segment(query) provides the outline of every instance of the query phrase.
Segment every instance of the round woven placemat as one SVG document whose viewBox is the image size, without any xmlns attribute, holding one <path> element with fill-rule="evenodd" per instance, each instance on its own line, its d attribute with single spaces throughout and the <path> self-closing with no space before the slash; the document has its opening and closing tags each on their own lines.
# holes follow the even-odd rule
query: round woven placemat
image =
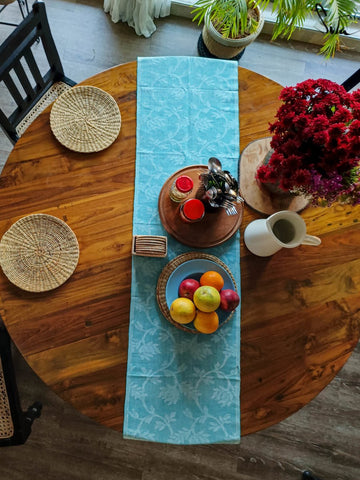
<svg viewBox="0 0 360 480">
<path fill-rule="evenodd" d="M 176 268 L 183 263 L 193 259 L 206 259 L 214 262 L 221 266 L 229 275 L 233 283 L 236 292 L 237 288 L 235 280 L 227 265 L 214 255 L 194 252 L 187 252 L 176 257 L 167 264 L 162 271 L 158 279 L 156 291 L 157 302 L 162 313 L 167 320 L 179 329 L 188 332 L 195 334 L 201 333 L 193 328 L 190 328 L 185 325 L 175 322 L 171 317 L 169 308 L 166 301 L 166 287 L 169 277 Z M 220 323 L 219 328 L 230 320 L 234 313 L 235 312 L 231 312 L 224 322 Z"/>
<path fill-rule="evenodd" d="M 53 105 L 50 115 L 50 124 L 53 134 L 61 144 L 72 150 L 77 152 L 88 153 L 100 151 L 108 147 L 115 141 L 119 134 L 121 126 L 121 116 L 118 105 L 113 97 L 103 90 L 92 86 L 80 86 L 74 87 L 60 95 Z"/>
<path fill-rule="evenodd" d="M 7 230 L 0 241 L 0 264 L 4 273 L 10 281 L 21 289 L 32 292 L 41 292 L 53 289 L 61 285 L 71 276 L 77 265 L 79 256 L 79 248 L 76 236 L 69 226 L 64 222 L 56 217 L 45 214 L 33 214 L 20 219 Z"/>
</svg>

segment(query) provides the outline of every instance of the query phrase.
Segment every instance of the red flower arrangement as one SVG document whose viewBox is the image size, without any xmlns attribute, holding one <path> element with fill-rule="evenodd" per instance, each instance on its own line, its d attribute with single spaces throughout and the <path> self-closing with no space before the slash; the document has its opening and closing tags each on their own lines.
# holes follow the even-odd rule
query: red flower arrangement
<svg viewBox="0 0 360 480">
<path fill-rule="evenodd" d="M 268 162 L 257 169 L 256 178 L 263 183 L 275 183 L 283 190 L 305 195 L 312 199 L 313 204 L 330 205 L 336 201 L 343 203 L 360 204 L 360 89 L 350 94 L 340 85 L 324 79 L 302 81 L 294 87 L 285 87 L 279 96 L 283 102 L 276 115 L 277 121 L 271 124 L 269 130 L 273 135 L 271 142 L 273 152 Z"/>
</svg>

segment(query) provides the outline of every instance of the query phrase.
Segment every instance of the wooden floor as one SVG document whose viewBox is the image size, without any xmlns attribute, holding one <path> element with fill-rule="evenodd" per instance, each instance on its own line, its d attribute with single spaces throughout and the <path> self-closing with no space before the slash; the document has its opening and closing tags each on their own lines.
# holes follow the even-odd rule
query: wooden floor
<svg viewBox="0 0 360 480">
<path fill-rule="evenodd" d="M 95 424 L 82 416 L 48 389 L 28 367 L 19 354 L 15 352 L 20 390 L 24 406 L 36 399 L 44 404 L 43 415 L 34 423 L 32 435 L 24 446 L 0 449 L 0 478 L 10 480 L 114 480 L 206 480 L 300 480 L 302 469 L 311 469 L 324 480 L 358 480 L 360 476 L 360 414 L 359 409 L 360 387 L 360 348 L 358 347 L 342 371 L 322 393 L 306 407 L 282 423 L 266 430 L 243 438 L 240 445 L 181 447 L 123 440 L 120 434 Z M 113 65 L 134 60 L 139 56 L 182 55 L 197 55 L 196 44 L 200 29 L 188 20 L 175 17 L 157 20 L 158 29 L 149 40 L 138 36 L 126 25 L 112 23 L 109 16 L 103 13 L 101 0 L 46 0 L 50 24 L 67 75 L 77 82 Z M 240 65 L 267 76 L 284 85 L 291 85 L 308 78 L 328 78 L 342 83 L 359 66 L 359 53 L 346 52 L 327 62 L 317 55 L 317 48 L 306 44 L 271 42 L 266 38 L 260 38 L 246 50 Z M 11 150 L 11 143 L 0 133 L 0 169 Z M 13 3 L 1 15 L 0 20 L 19 18 L 17 3 Z M 0 25 L 0 42 L 11 32 L 11 27 Z"/>
</svg>

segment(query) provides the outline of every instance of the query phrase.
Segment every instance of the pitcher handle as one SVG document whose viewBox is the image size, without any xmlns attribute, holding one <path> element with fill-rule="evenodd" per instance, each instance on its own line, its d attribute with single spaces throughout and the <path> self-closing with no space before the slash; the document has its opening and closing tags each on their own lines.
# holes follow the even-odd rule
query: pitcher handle
<svg viewBox="0 0 360 480">
<path fill-rule="evenodd" d="M 310 235 L 305 235 L 304 239 L 301 243 L 301 244 L 306 245 L 317 246 L 321 244 L 321 239 L 318 237 Z"/>
</svg>

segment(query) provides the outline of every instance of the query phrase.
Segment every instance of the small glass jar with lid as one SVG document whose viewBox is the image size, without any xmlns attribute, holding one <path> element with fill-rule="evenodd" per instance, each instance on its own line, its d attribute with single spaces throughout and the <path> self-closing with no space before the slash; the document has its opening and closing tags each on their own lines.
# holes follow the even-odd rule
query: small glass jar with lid
<svg viewBox="0 0 360 480">
<path fill-rule="evenodd" d="M 173 183 L 170 189 L 169 195 L 171 200 L 177 203 L 184 201 L 192 191 L 193 187 L 193 180 L 189 176 L 185 175 L 180 175 L 182 176 L 177 177 Z"/>
<path fill-rule="evenodd" d="M 204 217 L 205 213 L 205 207 L 202 201 L 198 199 L 194 198 L 190 198 L 180 205 L 180 217 L 184 223 L 192 223 L 201 221 Z"/>
</svg>

